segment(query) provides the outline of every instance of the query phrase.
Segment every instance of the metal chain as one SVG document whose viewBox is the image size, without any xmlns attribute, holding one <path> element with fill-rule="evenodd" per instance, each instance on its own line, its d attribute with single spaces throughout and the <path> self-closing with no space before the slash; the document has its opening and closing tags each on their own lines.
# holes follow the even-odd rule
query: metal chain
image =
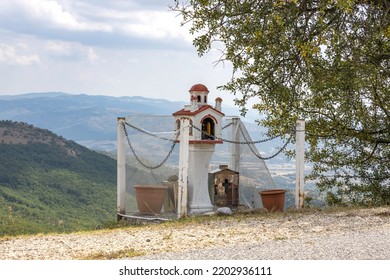
<svg viewBox="0 0 390 280">
<path fill-rule="evenodd" d="M 256 153 L 256 152 L 251 145 L 254 143 L 248 142 L 248 144 L 247 144 L 252 153 L 258 158 L 262 160 L 267 160 L 272 159 L 281 153 L 287 146 L 290 142 L 293 134 L 292 135 L 291 133 L 289 138 L 280 150 L 275 153 L 274 155 L 267 157 L 263 157 L 258 153 Z M 246 141 L 247 139 L 241 128 L 240 127 L 240 131 L 243 136 Z"/>
<path fill-rule="evenodd" d="M 260 155 L 258 155 L 251 145 L 257 144 L 259 143 L 263 143 L 274 139 L 280 137 L 280 135 L 261 140 L 255 141 L 248 141 L 241 127 L 239 127 L 240 131 L 244 138 L 245 142 L 243 141 L 236 141 L 220 138 L 203 131 L 199 128 L 194 125 L 190 125 L 194 128 L 204 134 L 213 139 L 221 140 L 225 142 L 236 144 L 246 144 L 254 155 L 260 159 L 264 160 L 268 160 L 273 158 L 280 154 L 287 146 L 290 142 L 292 138 L 293 133 L 291 133 L 289 138 L 283 146 L 278 152 L 271 156 L 267 157 L 263 157 Z M 295 126 L 292 130 L 292 132 L 295 131 Z"/>
<path fill-rule="evenodd" d="M 239 144 L 257 144 L 267 142 L 275 139 L 281 136 L 282 135 L 279 135 L 264 139 L 255 141 L 235 141 L 218 137 L 215 136 L 206 132 L 207 131 L 203 131 L 199 128 L 192 124 L 189 125 L 191 126 L 200 132 L 215 140 L 221 140 L 228 143 Z M 232 123 L 228 125 L 230 126 Z"/>
<path fill-rule="evenodd" d="M 128 144 L 134 156 L 139 163 L 144 167 L 150 169 L 156 169 L 162 166 L 168 160 L 171 155 L 176 144 L 180 133 L 177 130 L 175 140 L 159 136 L 130 124 L 124 121 L 123 126 Z M 174 142 L 173 143 L 167 155 L 161 163 L 155 166 L 151 166 L 144 163 L 141 160 L 137 155 L 131 143 L 126 127 L 126 125 L 138 131 L 159 139 L 170 141 Z M 204 131 L 192 124 L 190 126 L 202 133 L 213 139 L 221 140 L 228 143 L 239 144 L 246 144 L 254 155 L 260 159 L 264 160 L 268 160 L 273 158 L 280 154 L 287 146 L 290 142 L 292 138 L 293 133 L 290 134 L 289 138 L 280 150 L 273 155 L 268 157 L 263 157 L 256 152 L 251 145 L 267 142 L 280 137 L 279 135 L 265 139 L 254 141 L 248 141 L 241 127 L 239 127 L 241 133 L 245 141 L 235 141 L 214 136 Z M 233 121 L 221 128 L 223 129 L 227 128 L 233 124 Z M 295 126 L 292 130 L 292 132 L 295 130 Z"/>
<path fill-rule="evenodd" d="M 173 141 L 173 143 L 168 153 L 168 154 L 161 163 L 155 166 L 152 166 L 148 165 L 141 161 L 141 160 L 137 155 L 131 143 L 126 127 L 125 123 L 122 123 L 127 141 L 131 151 L 138 162 L 144 167 L 150 169 L 156 169 L 160 167 L 164 164 L 165 164 L 168 159 L 171 155 L 176 144 L 179 136 L 179 133 L 177 133 L 176 138 L 175 140 L 167 139 L 163 139 L 166 140 Z M 157 136 L 149 133 L 148 133 L 147 134 L 151 136 Z M 140 129 L 136 129 L 142 132 L 146 132 Z M 129 125 L 132 127 L 134 126 Z M 161 137 L 156 137 L 159 138 Z"/>
<path fill-rule="evenodd" d="M 223 130 L 232 125 L 233 125 L 233 122 L 231 122 L 227 124 L 221 128 Z"/>
<path fill-rule="evenodd" d="M 278 135 L 268 138 L 260 140 L 254 141 L 250 141 L 242 142 L 242 144 L 257 144 L 267 142 L 273 140 L 277 138 L 279 138 L 283 135 L 281 134 L 279 135 Z M 292 135 L 295 131 L 295 125 L 291 130 L 290 135 Z M 240 129 L 241 133 L 243 133 L 242 128 L 241 130 L 241 126 Z M 245 137 L 243 138 L 246 140 L 248 140 Z"/>
<path fill-rule="evenodd" d="M 153 137 L 164 140 L 169 141 L 176 142 L 177 138 L 177 136 L 175 140 L 160 136 L 157 135 L 143 129 L 135 126 L 127 122 L 125 122 L 126 125 L 138 131 Z M 174 132 L 177 133 L 179 133 L 179 130 L 178 130 Z"/>
</svg>

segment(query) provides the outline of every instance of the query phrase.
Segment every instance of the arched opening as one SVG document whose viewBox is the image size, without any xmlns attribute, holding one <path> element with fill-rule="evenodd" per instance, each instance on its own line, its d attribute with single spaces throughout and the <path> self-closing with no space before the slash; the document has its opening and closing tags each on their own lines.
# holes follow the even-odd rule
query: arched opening
<svg viewBox="0 0 390 280">
<path fill-rule="evenodd" d="M 176 124 L 175 128 L 176 130 L 180 130 L 180 119 L 178 119 L 176 120 Z"/>
<path fill-rule="evenodd" d="M 209 117 L 207 118 L 205 118 L 202 123 L 202 140 L 214 140 L 215 134 L 215 124 L 213 119 Z"/>
<path fill-rule="evenodd" d="M 193 122 L 190 118 L 189 123 L 190 126 L 189 131 L 189 135 L 192 135 L 193 133 Z M 175 126 L 176 130 L 180 130 L 180 119 L 178 119 L 176 120 L 176 124 Z"/>
<path fill-rule="evenodd" d="M 192 137 L 193 133 L 193 122 L 190 118 L 189 123 L 190 124 L 189 135 L 191 135 Z"/>
</svg>

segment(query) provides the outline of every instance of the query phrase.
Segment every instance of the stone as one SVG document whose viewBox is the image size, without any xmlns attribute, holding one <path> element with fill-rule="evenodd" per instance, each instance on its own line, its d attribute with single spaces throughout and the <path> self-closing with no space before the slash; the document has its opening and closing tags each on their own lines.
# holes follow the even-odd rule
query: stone
<svg viewBox="0 0 390 280">
<path fill-rule="evenodd" d="M 228 207 L 221 207 L 217 209 L 216 212 L 218 214 L 228 215 L 232 215 L 233 214 L 231 209 Z"/>
</svg>

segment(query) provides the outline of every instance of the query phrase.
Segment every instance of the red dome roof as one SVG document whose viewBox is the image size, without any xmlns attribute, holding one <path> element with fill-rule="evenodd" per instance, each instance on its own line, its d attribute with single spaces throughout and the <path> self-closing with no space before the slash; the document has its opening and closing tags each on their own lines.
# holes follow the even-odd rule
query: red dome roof
<svg viewBox="0 0 390 280">
<path fill-rule="evenodd" d="M 197 84 L 193 85 L 189 91 L 192 92 L 190 91 L 201 92 L 209 92 L 209 91 L 205 85 L 201 84 Z"/>
</svg>

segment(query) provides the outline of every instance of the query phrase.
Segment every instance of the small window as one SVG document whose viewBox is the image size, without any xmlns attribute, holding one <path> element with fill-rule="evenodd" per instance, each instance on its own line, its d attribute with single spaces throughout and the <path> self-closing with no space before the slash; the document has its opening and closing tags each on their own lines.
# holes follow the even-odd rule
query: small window
<svg viewBox="0 0 390 280">
<path fill-rule="evenodd" d="M 176 120 L 176 130 L 180 130 L 180 120 Z"/>
<path fill-rule="evenodd" d="M 189 123 L 190 126 L 189 131 L 189 135 L 192 135 L 193 134 L 193 130 L 192 126 L 193 122 L 190 118 Z M 181 122 L 178 118 L 178 120 L 176 120 L 176 130 L 180 130 L 180 126 Z"/>
</svg>

